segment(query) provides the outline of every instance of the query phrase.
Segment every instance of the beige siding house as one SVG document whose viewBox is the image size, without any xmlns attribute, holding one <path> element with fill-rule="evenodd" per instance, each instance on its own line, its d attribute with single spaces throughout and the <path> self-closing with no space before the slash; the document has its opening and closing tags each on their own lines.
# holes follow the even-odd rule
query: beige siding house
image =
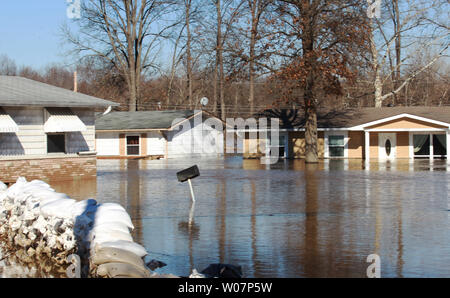
<svg viewBox="0 0 450 298">
<path fill-rule="evenodd" d="M 96 176 L 95 163 L 95 110 L 118 105 L 115 103 L 20 77 L 8 76 L 0 76 L 0 166 L 3 170 L 0 175 L 0 181 L 12 182 L 20 176 L 30 179 L 52 180 L 73 179 L 73 177 Z"/>
<path fill-rule="evenodd" d="M 384 108 L 373 108 L 351 109 L 343 111 L 320 110 L 318 114 L 318 153 L 320 158 L 372 159 L 385 160 L 424 158 L 448 158 L 448 145 L 450 141 L 450 107 L 388 107 Z M 303 158 L 305 149 L 304 132 L 304 121 L 303 114 L 299 111 L 288 119 L 280 117 L 279 141 L 280 157 L 285 158 Z M 269 141 L 258 138 L 252 138 L 250 132 L 244 130 L 244 158 L 259 158 L 267 152 Z M 276 118 L 277 112 L 272 112 L 260 115 Z M 287 113 L 277 113 L 284 116 Z"/>
</svg>

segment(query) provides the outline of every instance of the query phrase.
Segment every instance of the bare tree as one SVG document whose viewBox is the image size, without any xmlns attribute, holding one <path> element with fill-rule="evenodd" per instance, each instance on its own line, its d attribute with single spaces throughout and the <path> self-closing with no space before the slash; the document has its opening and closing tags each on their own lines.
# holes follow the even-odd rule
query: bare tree
<svg viewBox="0 0 450 298">
<path fill-rule="evenodd" d="M 191 44 L 192 39 L 191 30 L 191 20 L 192 4 L 192 0 L 184 0 L 185 8 L 185 21 L 187 38 L 186 43 L 186 61 L 187 77 L 188 99 L 188 103 L 190 108 L 192 108 L 193 92 L 193 80 L 192 67 Z"/>
<path fill-rule="evenodd" d="M 261 32 L 261 23 L 267 8 L 272 1 L 270 0 L 247 0 L 247 7 L 249 10 L 251 16 L 250 23 L 251 24 L 250 31 L 249 53 L 248 57 L 249 69 L 248 68 L 249 76 L 249 95 L 248 99 L 250 106 L 250 113 L 253 114 L 255 113 L 255 86 L 256 70 L 255 68 L 256 64 L 260 58 L 266 56 L 261 53 L 263 51 L 263 48 L 260 53 L 257 52 L 257 42 L 265 37 L 264 32 Z M 267 22 L 264 26 L 268 26 Z"/>
<path fill-rule="evenodd" d="M 365 36 L 367 29 L 367 22 L 361 6 L 361 1 L 305 0 L 282 0 L 278 2 L 279 22 L 279 29 L 275 32 L 279 37 L 277 47 L 279 56 L 285 59 L 284 64 L 277 76 L 284 84 L 292 86 L 287 90 L 286 101 L 303 107 L 305 114 L 305 159 L 307 163 L 316 163 L 318 159 L 317 132 L 317 110 L 321 98 L 328 94 L 342 94 L 341 80 L 345 78 L 351 79 L 353 75 L 351 60 L 363 49 Z"/>
<path fill-rule="evenodd" d="M 7 56 L 5 55 L 0 55 L 0 75 L 14 76 L 17 75 L 17 67 L 15 62 Z"/>
<path fill-rule="evenodd" d="M 225 45 L 230 33 L 232 32 L 234 24 L 238 20 L 243 2 L 238 2 L 231 0 L 211 0 L 215 8 L 215 17 L 216 17 L 214 26 L 215 32 L 215 44 L 214 48 L 215 54 L 215 62 L 213 80 L 214 78 L 213 89 L 213 112 L 216 113 L 218 109 L 218 104 L 220 101 L 220 117 L 225 120 L 226 116 L 225 95 L 225 80 L 224 57 Z"/>
<path fill-rule="evenodd" d="M 419 74 L 431 66 L 439 59 L 447 54 L 449 30 L 441 27 L 439 28 L 429 21 L 429 14 L 435 6 L 442 5 L 439 0 L 428 1 L 396 0 L 386 1 L 383 7 L 383 16 L 379 19 L 372 19 L 369 39 L 372 56 L 373 79 L 375 92 L 375 107 L 381 107 L 386 100 L 392 97 L 394 98 L 394 104 L 398 94 Z M 401 69 L 405 65 L 414 57 L 419 53 L 431 48 L 438 48 L 436 56 L 431 57 L 429 61 L 403 79 Z"/>
<path fill-rule="evenodd" d="M 129 111 L 136 111 L 139 105 L 141 80 L 144 72 L 154 66 L 155 57 L 155 51 L 161 38 L 174 24 L 164 18 L 165 14 L 170 6 L 171 1 L 149 0 L 85 0 L 82 5 L 81 18 L 75 21 L 80 26 L 78 35 L 73 34 L 67 27 L 63 28 L 64 34 L 74 47 L 74 51 L 83 57 L 97 56 L 111 63 L 124 77 L 128 87 L 129 97 Z"/>
</svg>

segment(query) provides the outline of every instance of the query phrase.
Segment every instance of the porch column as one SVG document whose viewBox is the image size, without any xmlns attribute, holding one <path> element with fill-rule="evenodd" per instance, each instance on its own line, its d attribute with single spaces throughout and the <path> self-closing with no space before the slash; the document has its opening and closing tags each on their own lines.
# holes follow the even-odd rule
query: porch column
<svg viewBox="0 0 450 298">
<path fill-rule="evenodd" d="M 367 163 L 370 159 L 370 136 L 368 131 L 364 131 L 365 135 L 365 142 L 364 146 L 365 150 L 365 159 Z"/>
<path fill-rule="evenodd" d="M 447 128 L 446 139 L 446 147 L 447 153 L 446 151 L 447 157 L 447 164 L 449 164 L 450 166 L 450 127 L 448 130 Z"/>
</svg>

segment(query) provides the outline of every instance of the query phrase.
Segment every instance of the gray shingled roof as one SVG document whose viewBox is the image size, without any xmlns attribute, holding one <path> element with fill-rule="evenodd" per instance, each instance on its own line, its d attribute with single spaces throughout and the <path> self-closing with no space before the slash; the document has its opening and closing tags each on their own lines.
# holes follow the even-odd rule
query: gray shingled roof
<svg viewBox="0 0 450 298">
<path fill-rule="evenodd" d="M 149 111 L 127 112 L 112 112 L 106 115 L 101 115 L 96 118 L 96 130 L 135 130 L 158 129 L 169 129 L 172 125 L 174 120 L 178 118 L 186 119 L 194 115 L 195 111 L 191 110 L 174 110 L 170 111 Z"/>
<path fill-rule="evenodd" d="M 56 107 L 100 107 L 117 106 L 120 104 L 91 96 L 65 89 L 21 77 L 13 76 L 0 76 L 0 106 L 33 106 Z"/>
<path fill-rule="evenodd" d="M 440 107 L 433 107 L 416 106 L 412 107 L 394 107 L 372 108 L 349 109 L 341 110 L 319 109 L 317 115 L 318 128 L 348 128 L 383 119 L 403 114 L 409 114 L 430 119 L 447 123 L 450 123 L 450 106 Z M 282 121 L 280 124 L 282 128 L 303 128 L 305 123 L 304 113 L 302 109 L 293 114 L 291 110 L 269 110 L 260 114 L 258 117 L 267 117 L 278 118 Z"/>
</svg>

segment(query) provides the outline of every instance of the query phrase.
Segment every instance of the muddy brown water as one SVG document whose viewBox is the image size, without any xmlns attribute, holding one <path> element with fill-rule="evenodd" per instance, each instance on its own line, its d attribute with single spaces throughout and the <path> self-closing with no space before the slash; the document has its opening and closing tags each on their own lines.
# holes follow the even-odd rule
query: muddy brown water
<svg viewBox="0 0 450 298">
<path fill-rule="evenodd" d="M 302 160 L 281 161 L 273 166 L 262 165 L 259 160 L 244 160 L 239 157 L 208 159 L 177 159 L 146 161 L 98 160 L 98 179 L 53 183 L 52 187 L 77 199 L 95 198 L 100 202 L 116 202 L 127 208 L 136 228 L 133 232 L 135 241 L 144 245 L 150 253 L 146 260 L 157 259 L 168 264 L 156 272 L 187 276 L 195 268 L 200 271 L 212 263 L 241 264 L 245 277 L 365 277 L 368 265 L 366 261 L 368 254 L 380 255 L 382 277 L 450 277 L 450 165 L 444 160 L 424 160 L 389 162 L 373 162 L 367 167 L 362 160 L 330 160 L 306 166 Z M 199 166 L 201 176 L 193 180 L 196 202 L 192 207 L 187 183 L 178 183 L 176 176 L 177 172 L 195 164 Z"/>
</svg>

